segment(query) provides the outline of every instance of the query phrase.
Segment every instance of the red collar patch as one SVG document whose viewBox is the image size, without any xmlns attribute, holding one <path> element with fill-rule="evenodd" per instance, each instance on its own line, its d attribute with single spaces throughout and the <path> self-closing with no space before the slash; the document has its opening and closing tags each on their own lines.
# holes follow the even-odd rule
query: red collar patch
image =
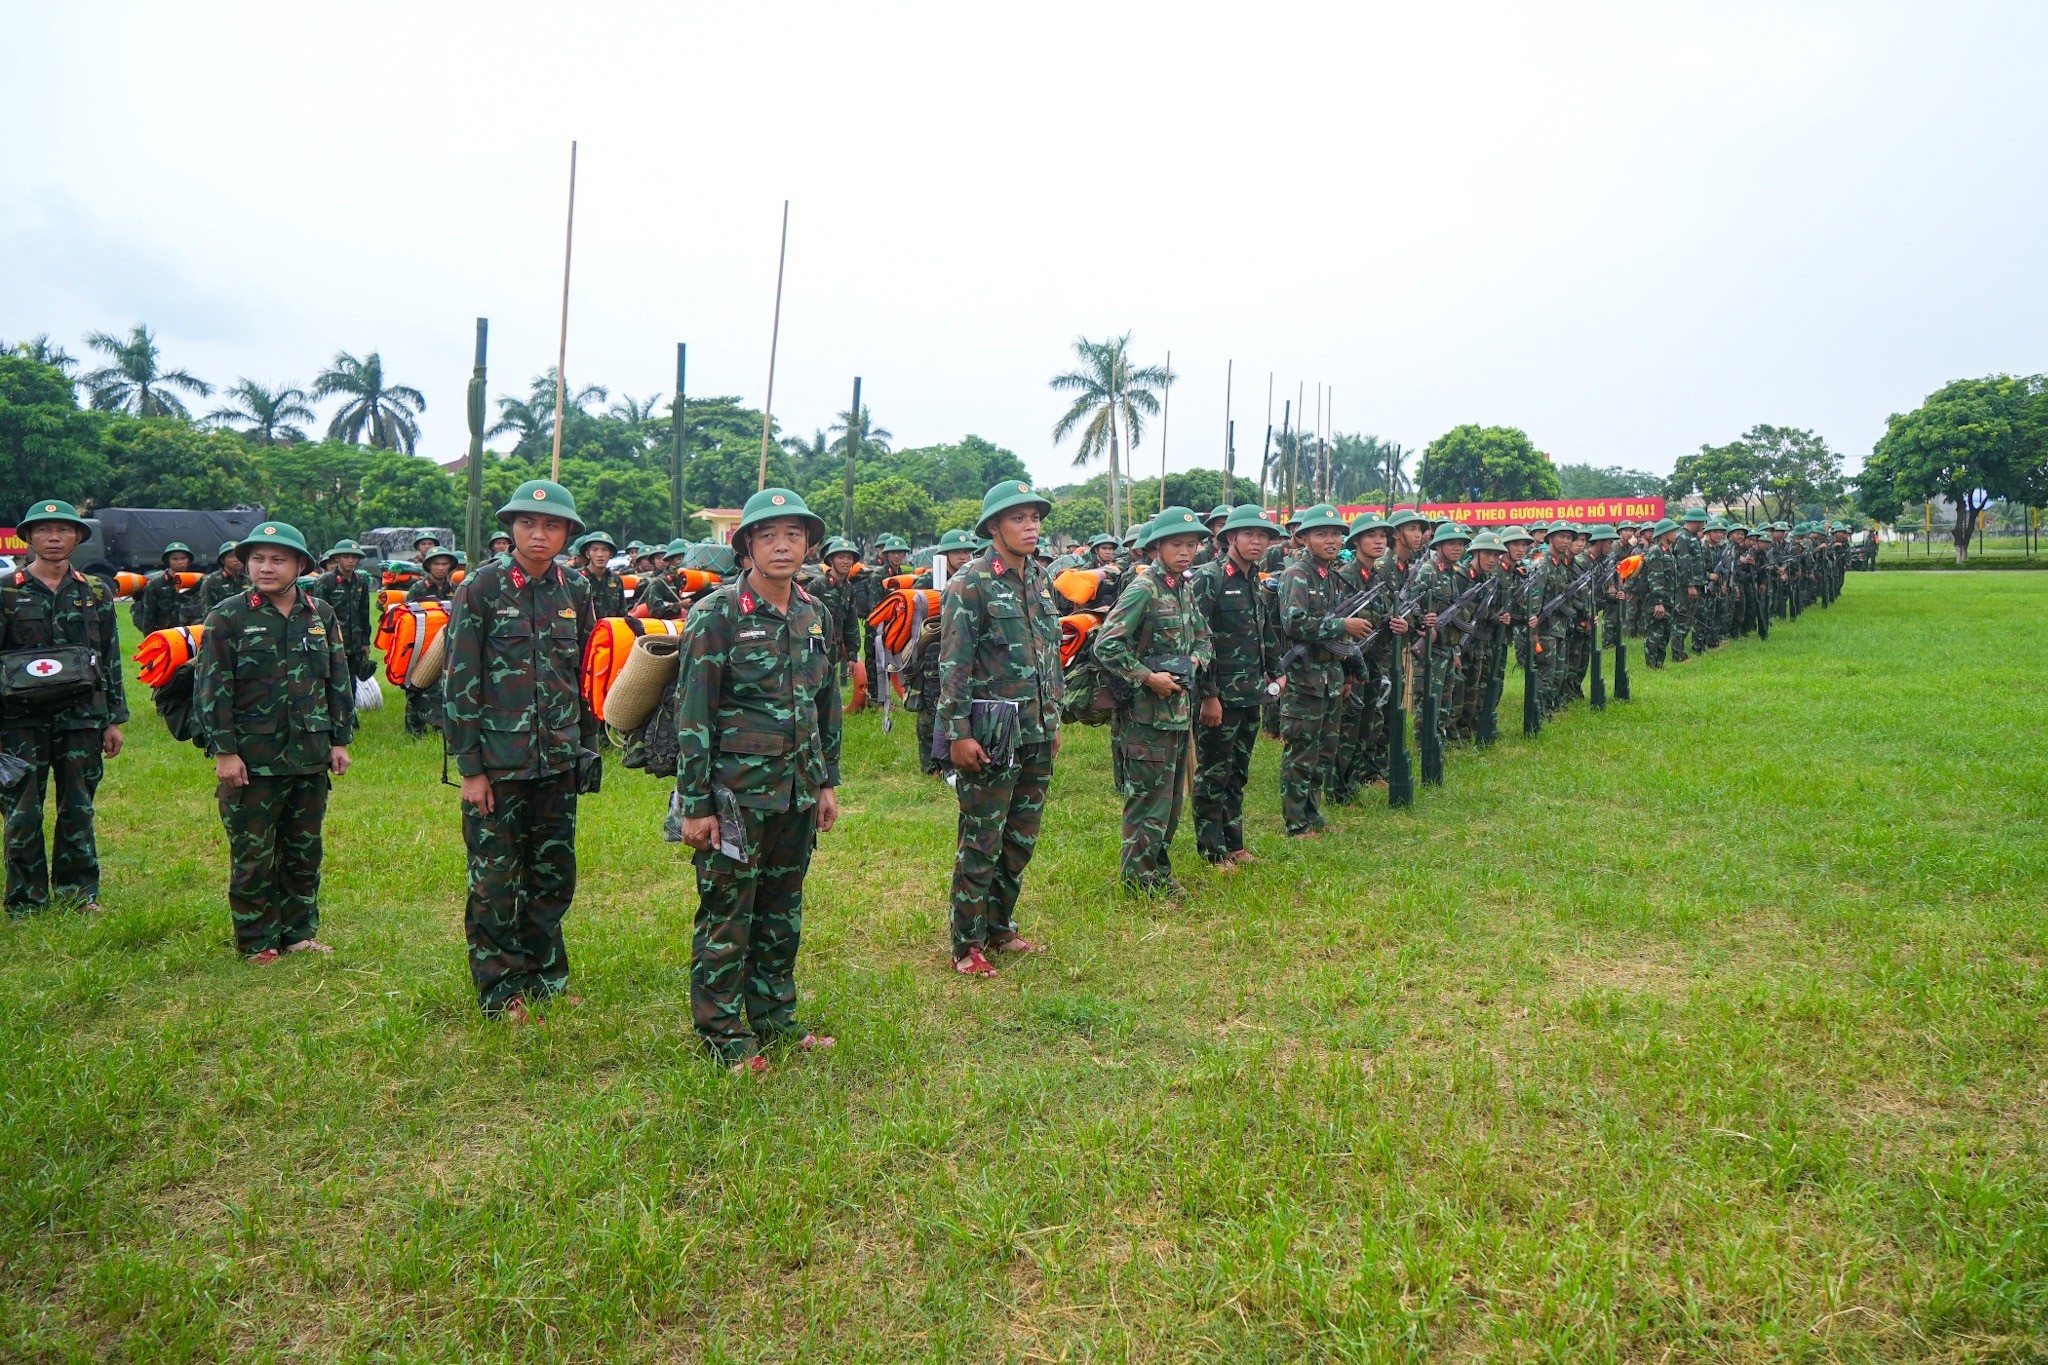
<svg viewBox="0 0 2048 1365">
<path fill-rule="evenodd" d="M 263 603 L 264 599 L 260 591 L 252 591 L 250 598 L 249 604 L 252 609 L 260 608 Z"/>
<path fill-rule="evenodd" d="M 751 614 L 755 608 L 755 600 L 751 592 L 743 590 L 739 598 L 741 608 L 744 614 Z"/>
<path fill-rule="evenodd" d="M 995 575 L 1000 576 L 1004 574 L 1006 570 L 1003 560 L 992 553 L 990 557 L 990 562 L 992 571 Z"/>
</svg>

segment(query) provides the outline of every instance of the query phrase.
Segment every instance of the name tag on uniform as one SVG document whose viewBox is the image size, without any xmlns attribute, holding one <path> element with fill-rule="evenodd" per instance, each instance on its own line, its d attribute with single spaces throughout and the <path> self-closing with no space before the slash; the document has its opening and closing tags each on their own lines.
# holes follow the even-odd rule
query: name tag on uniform
<svg viewBox="0 0 2048 1365">
<path fill-rule="evenodd" d="M 764 629 L 742 630 L 736 638 L 742 641 L 766 638 L 769 632 Z"/>
</svg>

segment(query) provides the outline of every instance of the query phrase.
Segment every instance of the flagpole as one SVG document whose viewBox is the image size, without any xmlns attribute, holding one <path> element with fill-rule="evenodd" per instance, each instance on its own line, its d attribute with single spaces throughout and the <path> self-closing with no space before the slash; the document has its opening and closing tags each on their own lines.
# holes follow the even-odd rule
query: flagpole
<svg viewBox="0 0 2048 1365">
<path fill-rule="evenodd" d="M 556 375 L 556 388 L 553 427 L 551 479 L 559 483 L 561 462 L 562 426 L 564 409 L 566 342 L 570 288 L 571 263 L 573 252 L 573 226 L 577 155 L 577 143 L 572 139 L 567 218 L 565 233 L 564 271 Z"/>
<path fill-rule="evenodd" d="M 778 268 L 771 338 L 771 350 L 760 455 L 757 489 L 766 487 L 768 450 L 771 438 L 773 388 L 779 339 L 779 316 L 783 287 L 789 211 L 789 200 L 784 200 L 781 239 L 778 256 Z"/>
</svg>

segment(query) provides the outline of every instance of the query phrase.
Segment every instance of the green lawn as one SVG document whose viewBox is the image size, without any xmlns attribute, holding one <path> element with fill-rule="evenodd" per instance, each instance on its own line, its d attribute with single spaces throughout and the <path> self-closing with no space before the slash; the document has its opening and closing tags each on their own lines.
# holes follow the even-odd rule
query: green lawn
<svg viewBox="0 0 2048 1365">
<path fill-rule="evenodd" d="M 169 743 L 145 703 L 102 797 L 107 914 L 6 927 L 0 970 L 0 1359 L 841 1359 L 2042 1359 L 2048 1332 L 2048 1039 L 2047 582 L 2033 575 L 1852 575 L 1843 603 L 1679 669 L 1634 672 L 1637 701 L 1449 761 L 1449 783 L 1398 816 L 1377 805 L 1340 813 L 1333 838 L 1297 847 L 1279 839 L 1273 747 L 1261 744 L 1252 800 L 1261 865 L 1232 880 L 1202 871 L 1182 833 L 1189 904 L 1172 913 L 1116 895 L 1117 822 L 1102 731 L 1075 733 L 1064 755 L 1020 922 L 1053 951 L 980 984 L 947 971 L 943 927 L 953 816 L 948 792 L 916 776 L 909 728 L 850 727 L 844 824 L 820 847 L 800 976 L 807 1020 L 838 1033 L 839 1051 L 742 1082 L 698 1060 L 686 1010 L 691 881 L 678 850 L 659 841 L 662 785 L 617 768 L 584 811 L 582 892 L 568 926 L 580 1005 L 522 1032 L 479 1018 L 463 961 L 458 816 L 434 751 L 404 742 L 395 708 L 371 717 L 329 821 L 324 959 L 250 970 L 229 950 L 223 846 L 204 760 Z"/>
</svg>

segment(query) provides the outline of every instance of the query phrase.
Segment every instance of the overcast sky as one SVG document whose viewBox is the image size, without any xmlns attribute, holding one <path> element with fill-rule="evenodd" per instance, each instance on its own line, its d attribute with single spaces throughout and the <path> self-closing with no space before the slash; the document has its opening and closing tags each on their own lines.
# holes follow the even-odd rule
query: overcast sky
<svg viewBox="0 0 2048 1365">
<path fill-rule="evenodd" d="M 1071 362 L 1071 340 L 1130 330 L 1139 359 L 1174 358 L 1170 466 L 1220 463 L 1226 360 L 1235 360 L 1240 468 L 1257 459 L 1270 371 L 1278 399 L 1329 384 L 1335 425 L 1421 445 L 1457 422 L 1517 424 L 1556 459 L 1656 469 L 1760 421 L 1816 428 L 1856 466 L 1892 413 L 1954 376 L 2048 369 L 2044 211 L 2048 4 L 1002 5 L 560 4 L 45 4 L 0 0 L 0 79 L 9 110 L 0 148 L 0 339 L 47 331 L 78 355 L 85 331 L 150 323 L 169 362 L 213 380 L 306 381 L 339 349 L 382 352 L 389 376 L 426 392 L 423 453 L 459 455 L 474 316 L 490 317 L 492 393 L 517 391 L 554 360 L 569 139 L 581 145 L 568 377 L 643 396 L 671 388 L 675 341 L 690 343 L 689 390 L 764 400 L 779 214 L 792 201 L 775 412 L 792 434 L 827 425 L 860 373 L 876 422 L 910 445 L 979 434 L 1018 451 L 1043 481 L 1075 477 L 1048 433 L 1062 406 L 1045 381 Z"/>
</svg>

